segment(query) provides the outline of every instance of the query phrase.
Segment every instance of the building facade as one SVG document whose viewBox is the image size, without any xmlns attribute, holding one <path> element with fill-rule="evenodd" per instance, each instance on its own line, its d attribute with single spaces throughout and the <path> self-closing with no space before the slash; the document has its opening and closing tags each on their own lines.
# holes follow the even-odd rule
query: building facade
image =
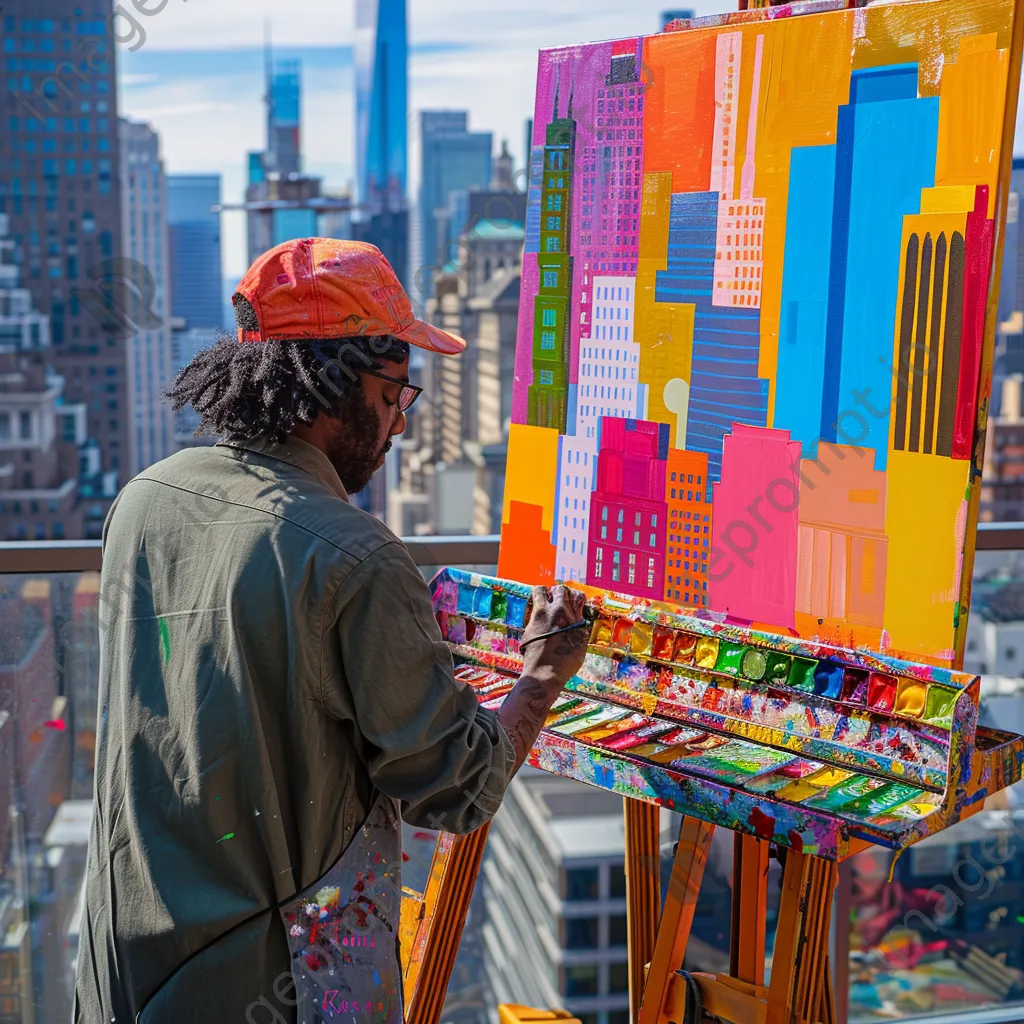
<svg viewBox="0 0 1024 1024">
<path fill-rule="evenodd" d="M 141 298 L 152 292 L 135 319 L 136 333 L 126 340 L 128 364 L 127 411 L 130 415 L 128 475 L 134 476 L 152 464 L 169 456 L 174 450 L 173 411 L 163 395 L 172 382 L 170 266 L 168 244 L 166 187 L 159 147 L 159 136 L 148 125 L 121 120 L 120 140 L 123 254 L 132 263 L 136 284 L 142 288 Z"/>
<path fill-rule="evenodd" d="M 456 254 L 452 250 L 459 236 L 451 231 L 451 193 L 485 188 L 491 183 L 493 138 L 491 132 L 472 132 L 468 130 L 468 112 L 455 110 L 425 110 L 420 112 L 421 177 L 419 196 L 420 238 L 420 264 L 424 269 L 424 275 L 413 273 L 413 281 L 420 287 L 429 286 L 426 276 L 427 268 L 442 269 Z"/>
<path fill-rule="evenodd" d="M 487 920 L 483 928 L 486 978 L 493 1003 L 506 1002 L 567 1009 L 583 1024 L 629 1024 L 623 829 L 621 800 L 605 792 L 526 768 L 513 781 L 492 826 L 482 877 Z"/>
<path fill-rule="evenodd" d="M 64 398 L 64 379 L 55 373 L 50 362 L 53 357 L 48 318 L 33 307 L 31 292 L 20 286 L 19 267 L 14 260 L 14 242 L 8 237 L 9 217 L 0 213 L 0 538 L 5 540 L 60 539 L 82 537 L 84 512 L 79 493 L 80 449 L 86 442 L 86 409 L 82 403 L 67 403 Z"/>
<path fill-rule="evenodd" d="M 175 174 L 166 176 L 167 212 L 170 263 L 171 313 L 173 318 L 183 320 L 187 328 L 233 328 L 233 323 L 223 323 L 221 284 L 222 279 L 220 214 L 213 210 L 221 201 L 221 175 L 201 174 Z"/>
<path fill-rule="evenodd" d="M 613 591 L 660 600 L 664 595 L 667 526 L 666 475 L 669 446 L 669 427 L 652 422 L 603 417 L 599 422 L 597 469 L 597 485 L 591 497 L 586 583 Z"/>
<path fill-rule="evenodd" d="M 120 263 L 121 207 L 118 185 L 119 149 L 115 78 L 115 46 L 107 28 L 108 6 L 69 0 L 11 0 L 2 11 L 5 53 L 5 130 L 0 136 L 0 212 L 9 214 L 11 236 L 24 252 L 22 286 L 31 292 L 33 307 L 50 319 L 53 366 L 64 377 L 66 401 L 86 406 L 86 432 L 94 441 L 100 469 L 93 482 L 82 486 L 88 498 L 83 530 L 97 537 L 110 502 L 128 475 L 130 415 L 125 344 L 135 330 L 124 304 L 131 292 Z"/>
<path fill-rule="evenodd" d="M 407 28 L 406 0 L 357 0 L 355 38 L 356 58 L 356 144 L 358 201 L 369 213 L 381 208 L 404 208 L 406 195 L 408 135 Z"/>
<path fill-rule="evenodd" d="M 575 149 L 576 128 L 570 99 L 565 118 L 558 115 L 557 93 L 553 118 L 546 128 L 543 155 L 543 173 L 540 191 L 540 249 L 538 257 L 539 287 L 535 302 L 533 350 L 533 380 L 528 391 L 528 421 L 530 425 L 553 428 L 565 434 L 568 398 L 570 349 L 570 305 L 573 259 L 569 254 L 568 238 L 571 226 L 572 166 Z"/>
<path fill-rule="evenodd" d="M 707 580 L 712 528 L 711 490 L 707 476 L 707 457 L 704 453 L 669 449 L 666 471 L 666 501 L 668 512 L 668 525 L 665 600 L 689 608 L 706 609 L 708 602 Z"/>
</svg>

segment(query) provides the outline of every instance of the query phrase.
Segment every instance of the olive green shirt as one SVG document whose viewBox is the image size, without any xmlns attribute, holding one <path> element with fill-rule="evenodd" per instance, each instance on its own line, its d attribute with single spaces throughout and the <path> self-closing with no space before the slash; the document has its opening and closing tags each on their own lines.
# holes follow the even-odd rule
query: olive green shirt
<svg viewBox="0 0 1024 1024">
<path fill-rule="evenodd" d="M 380 792 L 395 799 L 409 824 L 463 833 L 481 826 L 497 810 L 515 763 L 513 745 L 493 714 L 478 707 L 473 691 L 453 678 L 453 661 L 433 616 L 428 590 L 406 547 L 381 522 L 351 504 L 332 464 L 317 448 L 294 439 L 187 449 L 143 472 L 124 487 L 106 522 L 101 590 L 100 687 L 95 800 L 76 984 L 76 1022 L 147 1022 L 293 1021 L 287 940 L 277 907 L 324 875 L 343 853 Z"/>
</svg>

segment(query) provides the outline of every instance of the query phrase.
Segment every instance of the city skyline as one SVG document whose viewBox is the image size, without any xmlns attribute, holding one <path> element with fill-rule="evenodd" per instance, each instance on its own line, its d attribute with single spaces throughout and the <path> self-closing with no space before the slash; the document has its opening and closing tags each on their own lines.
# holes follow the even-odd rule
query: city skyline
<svg viewBox="0 0 1024 1024">
<path fill-rule="evenodd" d="M 228 28 L 220 10 L 169 6 L 148 24 L 147 43 L 134 53 L 118 47 L 122 116 L 149 122 L 161 135 L 168 173 L 221 173 L 225 201 L 239 201 L 246 185 L 245 152 L 264 148 L 265 114 L 263 103 L 263 18 L 274 14 L 271 4 L 256 3 Z M 473 129 L 493 132 L 495 156 L 506 137 L 517 169 L 522 166 L 523 123 L 531 114 L 539 48 L 557 43 L 654 31 L 658 27 L 661 5 L 652 2 L 626 11 L 594 11 L 592 7 L 572 0 L 554 20 L 535 3 L 510 11 L 487 5 L 472 6 L 467 3 L 409 4 L 409 154 L 407 194 L 411 201 L 419 191 L 418 120 L 420 109 L 467 109 Z M 303 170 L 336 189 L 355 186 L 354 11 L 350 3 L 313 17 L 320 5 L 308 0 L 287 20 L 272 21 L 275 57 L 303 61 Z M 244 215 L 231 212 L 223 217 L 224 276 L 240 276 L 246 266 Z M 696 6 L 699 14 L 721 9 L 719 4 L 705 2 Z M 231 48 L 217 47 L 217 40 L 231 38 Z M 493 78 L 496 58 L 501 78 Z"/>
</svg>

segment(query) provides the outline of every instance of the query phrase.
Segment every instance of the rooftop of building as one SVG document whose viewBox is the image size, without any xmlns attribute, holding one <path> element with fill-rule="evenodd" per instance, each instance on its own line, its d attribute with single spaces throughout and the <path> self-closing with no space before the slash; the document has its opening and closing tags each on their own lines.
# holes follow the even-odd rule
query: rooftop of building
<svg viewBox="0 0 1024 1024">
<path fill-rule="evenodd" d="M 523 225 L 516 221 L 492 219 L 481 219 L 474 224 L 467 234 L 472 239 L 522 242 L 525 238 L 525 230 Z"/>
</svg>

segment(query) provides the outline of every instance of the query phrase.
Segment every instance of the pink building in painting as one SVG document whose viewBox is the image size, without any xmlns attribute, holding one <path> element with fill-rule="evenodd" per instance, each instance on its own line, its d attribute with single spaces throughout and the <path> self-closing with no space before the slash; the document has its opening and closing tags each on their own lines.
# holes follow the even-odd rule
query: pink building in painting
<svg viewBox="0 0 1024 1024">
<path fill-rule="evenodd" d="M 577 171 L 581 215 L 577 262 L 582 274 L 576 312 L 576 329 L 578 338 L 591 338 L 594 275 L 635 275 L 638 255 L 640 203 L 643 173 L 643 110 L 645 86 L 640 79 L 638 54 L 640 40 L 620 40 L 612 44 L 609 72 L 594 90 L 589 109 L 592 135 L 589 143 L 582 146 Z"/>
<path fill-rule="evenodd" d="M 599 421 L 599 444 L 596 488 L 591 496 L 586 583 L 613 591 L 660 600 L 664 597 L 665 559 L 668 511 L 665 495 L 669 434 L 669 425 L 639 420 L 603 418 Z"/>
<path fill-rule="evenodd" d="M 792 629 L 795 621 L 796 577 L 800 498 L 800 480 L 797 473 L 802 445 L 791 439 L 788 431 L 735 424 L 724 438 L 721 479 L 713 488 L 712 556 L 708 564 L 709 607 L 734 617 L 779 628 Z"/>
</svg>

